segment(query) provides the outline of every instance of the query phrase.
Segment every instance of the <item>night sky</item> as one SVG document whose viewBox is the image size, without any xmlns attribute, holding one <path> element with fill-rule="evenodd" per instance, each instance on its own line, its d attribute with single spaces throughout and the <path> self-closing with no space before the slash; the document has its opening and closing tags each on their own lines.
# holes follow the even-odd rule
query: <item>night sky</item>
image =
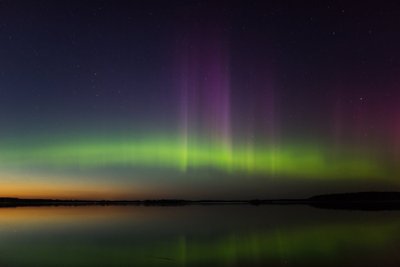
<svg viewBox="0 0 400 267">
<path fill-rule="evenodd" d="M 301 197 L 324 193 L 372 190 L 400 190 L 400 34 L 400 3 L 392 1 L 220 1 L 22 1 L 0 1 L 0 195 L 26 197 L 133 199 L 140 198 L 250 198 Z"/>
</svg>

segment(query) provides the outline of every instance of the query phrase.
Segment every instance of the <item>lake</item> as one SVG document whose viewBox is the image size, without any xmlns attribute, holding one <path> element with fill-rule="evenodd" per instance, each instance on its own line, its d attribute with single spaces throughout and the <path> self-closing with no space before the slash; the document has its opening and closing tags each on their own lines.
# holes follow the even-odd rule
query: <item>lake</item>
<svg viewBox="0 0 400 267">
<path fill-rule="evenodd" d="M 147 207 L 143 206 L 95 206 L 73 207 L 24 207 L 0 209 L 0 266 L 68 266 L 80 267 L 97 266 L 278 266 L 400 266 L 400 211 L 381 211 L 377 212 L 363 211 L 327 210 L 300 205 L 276 206 L 221 205 L 212 206 Z"/>
</svg>

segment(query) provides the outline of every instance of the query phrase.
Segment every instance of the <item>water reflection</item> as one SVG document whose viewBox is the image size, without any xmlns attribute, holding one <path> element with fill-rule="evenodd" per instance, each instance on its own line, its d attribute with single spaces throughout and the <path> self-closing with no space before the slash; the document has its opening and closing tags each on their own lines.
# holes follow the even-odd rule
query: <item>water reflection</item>
<svg viewBox="0 0 400 267">
<path fill-rule="evenodd" d="M 377 212 L 320 210 L 304 206 L 210 206 L 160 207 L 141 207 L 70 207 L 8 208 L 0 209 L 0 266 L 192 266 L 379 266 L 400 266 L 398 248 L 400 244 L 400 212 Z"/>
</svg>

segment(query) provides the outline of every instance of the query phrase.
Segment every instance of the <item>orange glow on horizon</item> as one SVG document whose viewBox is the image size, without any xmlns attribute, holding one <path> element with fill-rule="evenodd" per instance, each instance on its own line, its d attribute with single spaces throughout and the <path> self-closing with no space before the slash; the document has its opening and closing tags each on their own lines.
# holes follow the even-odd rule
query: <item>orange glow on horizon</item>
<svg viewBox="0 0 400 267">
<path fill-rule="evenodd" d="M 75 177 L 40 175 L 36 174 L 4 173 L 0 173 L 0 197 L 33 198 L 58 199 L 76 199 L 89 200 L 94 199 L 98 200 L 105 199 L 109 200 L 122 199 L 136 199 L 147 198 L 146 189 L 135 187 L 135 188 L 97 182 L 89 182 L 84 179 L 78 179 Z"/>
</svg>

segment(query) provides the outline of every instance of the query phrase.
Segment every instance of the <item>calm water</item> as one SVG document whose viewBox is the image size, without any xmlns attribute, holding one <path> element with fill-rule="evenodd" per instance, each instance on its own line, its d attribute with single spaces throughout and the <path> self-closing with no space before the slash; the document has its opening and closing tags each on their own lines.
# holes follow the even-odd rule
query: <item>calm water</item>
<svg viewBox="0 0 400 267">
<path fill-rule="evenodd" d="M 400 211 L 383 212 L 341 211 L 322 210 L 304 206 L 187 206 L 183 207 L 54 207 L 6 208 L 0 209 L 0 266 L 76 266 L 255 266 L 400 266 Z"/>
</svg>

